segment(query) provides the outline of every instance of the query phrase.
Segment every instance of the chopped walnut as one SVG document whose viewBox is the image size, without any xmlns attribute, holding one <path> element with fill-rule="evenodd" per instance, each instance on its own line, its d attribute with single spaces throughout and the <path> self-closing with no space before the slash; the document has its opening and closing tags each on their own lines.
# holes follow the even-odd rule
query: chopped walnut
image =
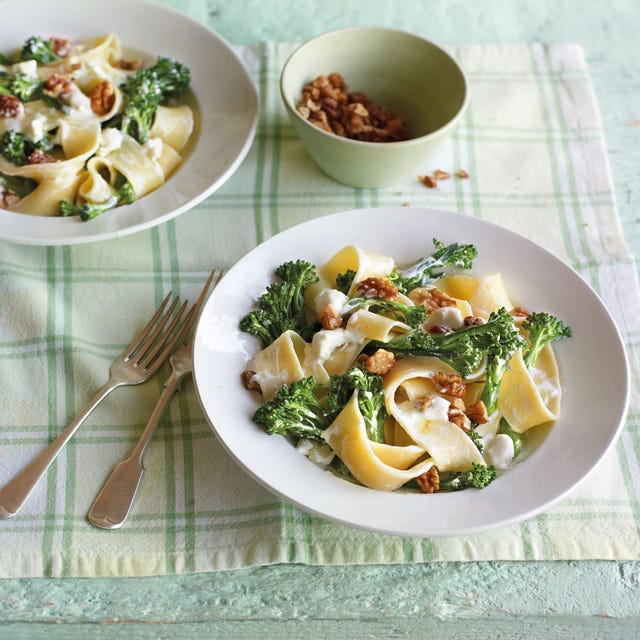
<svg viewBox="0 0 640 640">
<path fill-rule="evenodd" d="M 262 391 L 258 382 L 255 378 L 257 372 L 250 370 L 246 370 L 241 373 L 241 378 L 244 385 L 247 389 L 251 390 Z"/>
<path fill-rule="evenodd" d="M 371 373 L 375 373 L 379 375 L 383 375 L 389 372 L 395 364 L 395 355 L 391 352 L 381 349 L 377 349 L 370 357 L 365 354 L 359 356 L 358 361 L 363 365 L 365 369 Z"/>
<path fill-rule="evenodd" d="M 318 314 L 317 319 L 323 329 L 332 330 L 342 327 L 343 321 L 342 315 L 337 312 L 331 304 L 326 304 L 320 311 Z"/>
<path fill-rule="evenodd" d="M 134 59 L 128 60 L 122 59 L 117 62 L 117 67 L 123 70 L 132 71 L 136 71 L 142 67 L 142 60 L 138 59 Z"/>
<path fill-rule="evenodd" d="M 90 95 L 90 102 L 92 111 L 97 115 L 102 116 L 108 113 L 112 109 L 115 102 L 116 95 L 114 86 L 109 81 L 103 81 L 95 86 Z"/>
<path fill-rule="evenodd" d="M 427 494 L 431 494 L 439 491 L 440 487 L 440 479 L 438 470 L 436 466 L 432 466 L 425 472 L 415 478 L 422 492 Z"/>
<path fill-rule="evenodd" d="M 69 53 L 70 49 L 70 43 L 68 39 L 63 38 L 51 37 L 50 41 L 53 50 L 58 56 L 62 58 L 66 57 Z"/>
<path fill-rule="evenodd" d="M 467 416 L 470 420 L 476 424 L 483 424 L 488 422 L 489 418 L 487 410 L 485 405 L 482 400 L 478 400 L 467 407 L 465 412 Z"/>
<path fill-rule="evenodd" d="M 519 319 L 528 317 L 531 313 L 529 311 L 523 308 L 519 307 L 516 307 L 511 310 L 510 315 L 512 315 L 515 319 Z"/>
<path fill-rule="evenodd" d="M 485 323 L 485 320 L 482 318 L 474 316 L 466 316 L 463 321 L 463 323 L 465 327 L 476 326 L 481 325 Z"/>
<path fill-rule="evenodd" d="M 437 168 L 434 172 L 434 176 L 433 177 L 437 180 L 442 180 L 450 178 L 450 174 L 448 172 L 438 169 Z"/>
<path fill-rule="evenodd" d="M 418 397 L 414 401 L 414 408 L 419 411 L 423 411 L 429 408 L 433 402 L 433 396 L 427 395 L 423 395 Z"/>
<path fill-rule="evenodd" d="M 27 159 L 28 164 L 43 164 L 55 162 L 55 158 L 40 149 L 36 148 L 30 154 Z"/>
<path fill-rule="evenodd" d="M 468 173 L 468 172 L 463 169 L 459 169 L 457 172 L 457 176 L 460 178 L 465 179 L 470 177 Z"/>
<path fill-rule="evenodd" d="M 437 324 L 429 327 L 428 332 L 438 334 L 446 334 L 453 333 L 454 330 L 452 328 L 442 324 Z"/>
<path fill-rule="evenodd" d="M 409 298 L 417 305 L 422 304 L 429 313 L 438 308 L 456 306 L 456 300 L 443 291 L 435 287 L 419 287 L 409 292 Z"/>
<path fill-rule="evenodd" d="M 0 93 L 0 117 L 9 118 L 16 118 L 21 116 L 24 111 L 24 107 L 19 98 L 8 94 Z"/>
<path fill-rule="evenodd" d="M 389 300 L 395 300 L 398 296 L 398 290 L 396 286 L 391 283 L 391 281 L 386 278 L 378 277 L 370 277 L 357 283 L 356 288 L 358 292 L 366 298 L 381 298 Z"/>
<path fill-rule="evenodd" d="M 372 142 L 390 142 L 408 139 L 407 126 L 403 120 L 384 107 L 375 106 L 365 94 L 360 92 L 348 92 L 348 86 L 341 74 L 332 72 L 328 77 L 322 75 L 305 85 L 296 108 L 299 114 L 313 124 L 326 131 L 347 138 Z"/>
<path fill-rule="evenodd" d="M 466 394 L 466 386 L 461 376 L 455 373 L 437 372 L 432 376 L 432 381 L 438 391 L 446 395 L 461 398 Z"/>
<path fill-rule="evenodd" d="M 419 178 L 420 182 L 429 188 L 433 189 L 437 187 L 437 181 L 433 176 L 427 175 L 423 175 L 425 176 L 419 176 Z"/>
<path fill-rule="evenodd" d="M 10 190 L 4 189 L 0 186 L 0 209 L 10 209 L 16 205 L 20 200 L 19 196 Z"/>
<path fill-rule="evenodd" d="M 69 93 L 72 87 L 70 80 L 66 76 L 53 73 L 45 82 L 45 88 L 52 96 L 60 96 Z"/>
<path fill-rule="evenodd" d="M 458 397 L 452 399 L 448 411 L 448 420 L 456 425 L 464 431 L 468 433 L 471 429 L 471 422 L 469 418 L 465 413 L 465 409 L 463 401 Z"/>
</svg>

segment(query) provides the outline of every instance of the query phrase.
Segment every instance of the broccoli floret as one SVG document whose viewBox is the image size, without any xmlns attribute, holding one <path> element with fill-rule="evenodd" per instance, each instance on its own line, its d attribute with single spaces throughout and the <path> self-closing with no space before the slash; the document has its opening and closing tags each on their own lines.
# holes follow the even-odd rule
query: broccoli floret
<svg viewBox="0 0 640 640">
<path fill-rule="evenodd" d="M 402 293 L 407 293 L 416 288 L 427 285 L 443 276 L 448 267 L 456 267 L 464 269 L 470 269 L 474 260 L 478 254 L 477 249 L 471 244 L 463 245 L 456 243 L 448 245 L 434 238 L 433 240 L 436 250 L 431 256 L 422 259 L 412 266 L 402 271 L 395 269 L 390 275 L 390 279 Z"/>
<path fill-rule="evenodd" d="M 521 325 L 528 331 L 528 346 L 523 352 L 523 358 L 526 366 L 531 367 L 535 362 L 544 346 L 556 339 L 572 337 L 572 329 L 554 316 L 546 312 L 532 312 Z"/>
<path fill-rule="evenodd" d="M 40 63 L 48 63 L 53 62 L 59 59 L 59 57 L 54 50 L 51 42 L 36 36 L 32 36 L 25 42 L 20 55 L 20 60 L 24 61 L 31 60 L 35 60 Z"/>
<path fill-rule="evenodd" d="M 354 278 L 356 274 L 356 271 L 352 269 L 348 269 L 345 273 L 339 273 L 336 278 L 336 289 L 347 295 L 351 287 Z"/>
<path fill-rule="evenodd" d="M 330 394 L 328 400 L 328 407 L 335 417 L 349 400 L 354 392 L 358 392 L 357 399 L 358 405 L 365 422 L 369 438 L 374 442 L 385 443 L 384 425 L 388 415 L 382 391 L 382 380 L 381 376 L 366 371 L 358 367 L 351 367 L 345 374 L 332 376 L 330 380 Z"/>
<path fill-rule="evenodd" d="M 292 330 L 307 338 L 311 330 L 306 320 L 304 291 L 308 285 L 318 280 L 315 266 L 304 260 L 298 260 L 285 263 L 276 269 L 276 273 L 284 280 L 269 285 L 258 301 L 258 309 L 247 314 L 240 322 L 240 329 L 256 336 L 261 340 L 263 347 L 268 346 L 284 332 L 288 330 Z"/>
<path fill-rule="evenodd" d="M 467 434 L 481 454 L 484 450 L 484 444 L 483 440 L 481 436 L 475 429 L 476 428 L 471 428 Z"/>
<path fill-rule="evenodd" d="M 37 99 L 41 96 L 44 83 L 25 74 L 19 74 L 13 75 L 6 73 L 0 73 L 0 94 L 3 93 L 13 95 L 20 99 L 23 102 L 28 102 Z"/>
<path fill-rule="evenodd" d="M 106 125 L 116 127 L 135 138 L 138 142 L 143 143 L 148 140 L 158 106 L 165 103 L 181 94 L 187 87 L 190 81 L 190 73 L 188 68 L 181 63 L 165 58 L 159 58 L 154 66 L 136 71 L 121 86 L 124 102 L 123 112 L 109 121 Z"/>
<path fill-rule="evenodd" d="M 515 352 L 522 344 L 523 340 L 513 322 L 512 318 L 506 309 L 502 308 L 490 315 L 489 321 L 493 320 L 499 322 L 503 329 L 500 333 L 499 339 L 490 341 L 487 345 L 487 356 L 484 387 L 481 397 L 489 414 L 493 413 L 496 409 L 501 383 L 504 376 L 509 367 L 509 362 Z"/>
<path fill-rule="evenodd" d="M 79 215 L 83 221 L 89 221 L 101 214 L 120 205 L 131 204 L 135 199 L 135 194 L 131 183 L 126 181 L 108 200 L 102 203 L 90 203 L 86 202 L 80 205 L 61 200 L 58 204 L 58 214 L 64 217 Z"/>
<path fill-rule="evenodd" d="M 272 399 L 262 404 L 256 411 L 253 417 L 255 422 L 264 426 L 267 433 L 308 439 L 323 442 L 322 433 L 329 425 L 331 420 L 331 412 L 320 403 L 316 395 L 317 386 L 312 375 L 302 379 L 280 387 Z"/>
<path fill-rule="evenodd" d="M 497 311 L 491 313 L 486 323 L 472 326 L 448 334 L 428 333 L 418 329 L 408 334 L 396 337 L 387 342 L 372 341 L 367 346 L 367 351 L 383 348 L 394 353 L 400 357 L 431 356 L 441 359 L 465 377 L 477 370 L 485 357 L 489 358 L 493 354 L 500 354 L 504 356 L 521 340 L 511 317 L 503 307 Z"/>
<path fill-rule="evenodd" d="M 462 472 L 454 472 L 446 475 L 440 478 L 440 492 L 447 492 L 457 491 L 468 488 L 475 488 L 480 489 L 489 485 L 496 477 L 496 470 L 493 465 L 488 466 L 477 463 L 472 463 L 472 469 Z"/>
<path fill-rule="evenodd" d="M 21 166 L 27 163 L 29 155 L 36 149 L 44 151 L 49 151 L 52 147 L 51 141 L 46 135 L 40 141 L 33 141 L 22 134 L 14 130 L 6 130 L 0 139 L 0 152 L 8 161 L 17 166 Z"/>
<path fill-rule="evenodd" d="M 406 323 L 414 329 L 420 327 L 426 318 L 426 308 L 422 305 L 408 305 L 399 301 L 380 298 L 352 298 L 347 302 L 346 309 L 346 313 L 352 313 L 361 308 L 366 308 L 373 313 L 392 316 L 396 320 Z"/>
</svg>

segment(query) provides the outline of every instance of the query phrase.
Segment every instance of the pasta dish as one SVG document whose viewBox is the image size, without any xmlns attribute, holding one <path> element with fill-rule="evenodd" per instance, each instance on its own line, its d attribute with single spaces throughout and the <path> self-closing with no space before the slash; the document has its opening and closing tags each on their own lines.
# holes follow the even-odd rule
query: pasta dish
<svg viewBox="0 0 640 640">
<path fill-rule="evenodd" d="M 571 328 L 547 311 L 524 309 L 513 304 L 501 274 L 474 275 L 469 271 L 477 254 L 475 246 L 455 243 L 446 245 L 434 238 L 434 252 L 410 266 L 402 269 L 392 258 L 347 245 L 318 268 L 304 260 L 287 261 L 276 269 L 277 279 L 266 288 L 255 308 L 241 319 L 240 329 L 259 338 L 260 348 L 247 363 L 241 376 L 247 388 L 260 394 L 260 405 L 252 418 L 270 434 L 285 435 L 314 462 L 343 477 L 373 489 L 391 491 L 404 487 L 428 493 L 486 487 L 520 455 L 530 429 L 555 421 L 559 415 L 562 393 L 561 381 L 552 342 L 572 336 Z"/>
<path fill-rule="evenodd" d="M 75 43 L 56 38 L 46 40 L 36 37 L 29 38 L 21 50 L 10 56 L 0 55 L 0 208 L 22 213 L 46 216 L 79 216 L 83 220 L 89 220 L 114 207 L 133 202 L 161 186 L 181 162 L 183 152 L 195 126 L 192 108 L 179 102 L 190 81 L 189 70 L 181 63 L 160 57 L 154 64 L 145 66 L 141 60 L 125 58 L 117 35 L 110 34 L 91 40 Z"/>
</svg>

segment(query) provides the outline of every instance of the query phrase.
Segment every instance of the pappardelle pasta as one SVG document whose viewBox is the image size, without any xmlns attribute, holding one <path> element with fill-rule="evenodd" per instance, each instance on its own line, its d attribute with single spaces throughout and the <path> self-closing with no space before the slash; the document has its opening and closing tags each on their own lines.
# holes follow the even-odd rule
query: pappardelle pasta
<svg viewBox="0 0 640 640">
<path fill-rule="evenodd" d="M 406 269 L 399 268 L 391 257 L 378 255 L 355 246 L 345 246 L 319 268 L 304 260 L 289 261 L 276 268 L 278 279 L 268 286 L 254 309 L 241 320 L 240 329 L 258 337 L 262 347 L 248 362 L 242 375 L 246 387 L 261 393 L 262 401 L 253 418 L 270 433 L 288 436 L 312 461 L 372 489 L 392 491 L 404 486 L 427 493 L 485 487 L 514 462 L 530 429 L 558 419 L 562 393 L 559 371 L 551 343 L 558 338 L 571 336 L 571 329 L 555 316 L 543 311 L 526 311 L 513 305 L 500 273 L 476 276 L 468 272 L 477 253 L 474 245 L 444 244 L 434 239 L 435 252 Z"/>
<path fill-rule="evenodd" d="M 0 207 L 16 212 L 44 216 L 78 216 L 85 221 L 117 206 L 129 204 L 161 186 L 182 161 L 182 154 L 194 130 L 194 115 L 190 106 L 179 102 L 190 82 L 189 69 L 178 62 L 160 56 L 154 64 L 145 66 L 140 59 L 124 58 L 121 44 L 116 34 L 75 43 L 60 39 L 29 38 L 21 50 L 11 56 L 0 55 Z"/>
</svg>

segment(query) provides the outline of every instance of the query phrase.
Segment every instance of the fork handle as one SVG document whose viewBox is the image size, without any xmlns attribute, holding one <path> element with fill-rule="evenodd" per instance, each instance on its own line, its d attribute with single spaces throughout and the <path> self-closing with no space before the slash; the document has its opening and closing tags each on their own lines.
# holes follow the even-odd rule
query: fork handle
<svg viewBox="0 0 640 640">
<path fill-rule="evenodd" d="M 16 514 L 22 507 L 39 481 L 44 475 L 57 456 L 85 420 L 100 402 L 114 389 L 121 384 L 111 379 L 98 391 L 94 397 L 65 429 L 56 437 L 54 441 L 27 466 L 6 484 L 0 491 L 0 518 L 8 518 Z"/>
<path fill-rule="evenodd" d="M 174 393 L 180 385 L 186 373 L 181 374 L 172 372 L 165 383 L 161 394 L 145 428 L 131 455 L 116 466 L 94 501 L 87 515 L 89 522 L 97 527 L 105 529 L 113 529 L 120 528 L 127 519 L 136 496 L 144 473 L 143 459 L 144 453 Z"/>
</svg>

